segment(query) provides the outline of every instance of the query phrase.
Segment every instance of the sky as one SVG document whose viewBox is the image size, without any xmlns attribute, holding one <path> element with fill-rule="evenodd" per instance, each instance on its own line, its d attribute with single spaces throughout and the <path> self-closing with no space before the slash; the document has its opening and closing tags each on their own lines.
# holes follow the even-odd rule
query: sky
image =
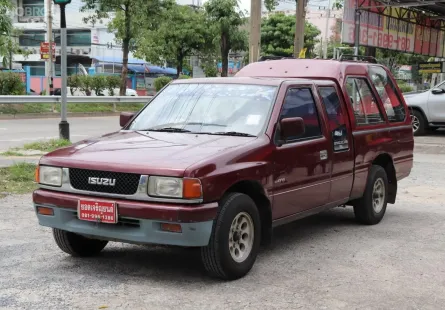
<svg viewBox="0 0 445 310">
<path fill-rule="evenodd" d="M 296 7 L 295 0 L 284 0 L 278 5 L 277 10 L 286 10 L 295 9 Z M 316 9 L 320 6 L 324 6 L 328 5 L 329 1 L 330 0 L 309 0 L 308 7 L 310 9 Z M 240 7 L 243 11 L 247 11 L 247 15 L 250 15 L 250 9 L 251 1 L 249 0 L 239 0 Z M 190 4 L 194 1 L 194 3 L 201 1 L 203 5 L 207 0 L 181 0 L 177 0 L 177 3 L 182 4 Z M 265 10 L 264 6 L 262 10 Z"/>
</svg>

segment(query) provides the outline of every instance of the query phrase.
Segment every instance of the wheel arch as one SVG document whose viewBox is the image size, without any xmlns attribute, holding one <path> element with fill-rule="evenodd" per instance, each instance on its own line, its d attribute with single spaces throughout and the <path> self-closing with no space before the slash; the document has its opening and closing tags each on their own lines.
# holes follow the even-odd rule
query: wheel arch
<svg viewBox="0 0 445 310">
<path fill-rule="evenodd" d="M 382 167 L 385 171 L 387 175 L 388 179 L 388 203 L 394 204 L 396 200 L 397 192 L 397 181 L 395 168 L 392 157 L 388 154 L 387 153 L 384 153 L 380 154 L 373 160 L 372 165 L 377 165 Z"/>
<path fill-rule="evenodd" d="M 426 114 L 422 108 L 418 106 L 409 106 L 410 111 L 411 110 L 420 112 L 424 118 L 426 122 L 426 124 L 427 126 L 429 121 L 427 116 L 426 115 Z"/>
<path fill-rule="evenodd" d="M 258 209 L 260 215 L 261 223 L 261 244 L 270 244 L 272 237 L 272 207 L 271 202 L 268 197 L 262 185 L 258 181 L 252 180 L 243 180 L 238 182 L 234 184 L 226 190 L 225 194 L 232 193 L 241 193 L 246 195 L 250 197 L 255 203 Z"/>
</svg>

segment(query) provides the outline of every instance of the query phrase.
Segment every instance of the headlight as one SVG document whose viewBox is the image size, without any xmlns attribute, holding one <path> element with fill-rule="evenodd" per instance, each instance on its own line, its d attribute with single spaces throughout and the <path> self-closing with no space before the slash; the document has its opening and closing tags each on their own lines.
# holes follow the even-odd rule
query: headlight
<svg viewBox="0 0 445 310">
<path fill-rule="evenodd" d="M 61 186 L 62 184 L 62 168 L 57 167 L 43 166 L 39 166 L 38 177 L 38 183 L 46 185 L 55 186 Z"/>
<path fill-rule="evenodd" d="M 164 177 L 153 176 L 149 178 L 148 187 L 148 195 L 156 197 L 176 198 L 193 199 L 197 199 L 202 198 L 202 189 L 200 181 L 197 179 L 184 179 L 180 178 Z"/>
</svg>

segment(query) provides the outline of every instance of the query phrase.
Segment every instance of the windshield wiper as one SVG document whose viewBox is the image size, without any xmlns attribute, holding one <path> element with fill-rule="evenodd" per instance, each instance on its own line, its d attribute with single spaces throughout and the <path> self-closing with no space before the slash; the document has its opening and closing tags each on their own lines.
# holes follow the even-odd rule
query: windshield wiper
<svg viewBox="0 0 445 310">
<path fill-rule="evenodd" d="M 230 132 L 215 132 L 209 133 L 207 134 L 215 135 L 219 135 L 236 136 L 251 137 L 255 137 L 255 135 L 250 134 L 246 133 L 233 131 L 228 131 Z"/>
<path fill-rule="evenodd" d="M 151 128 L 144 130 L 140 130 L 143 131 L 149 131 L 166 132 L 182 132 L 186 133 L 187 132 L 191 132 L 190 130 L 182 129 L 183 128 L 167 127 L 165 127 L 163 128 L 155 129 L 157 128 Z"/>
</svg>

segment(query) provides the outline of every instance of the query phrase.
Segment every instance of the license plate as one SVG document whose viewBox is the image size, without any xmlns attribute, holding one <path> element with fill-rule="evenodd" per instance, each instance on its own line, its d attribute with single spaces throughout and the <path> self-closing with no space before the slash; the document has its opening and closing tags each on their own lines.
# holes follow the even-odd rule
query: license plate
<svg viewBox="0 0 445 310">
<path fill-rule="evenodd" d="M 78 205 L 78 217 L 80 220 L 96 222 L 103 223 L 108 223 L 113 224 L 117 223 L 117 212 L 116 203 L 112 202 L 99 201 L 91 200 L 79 200 Z"/>
</svg>

